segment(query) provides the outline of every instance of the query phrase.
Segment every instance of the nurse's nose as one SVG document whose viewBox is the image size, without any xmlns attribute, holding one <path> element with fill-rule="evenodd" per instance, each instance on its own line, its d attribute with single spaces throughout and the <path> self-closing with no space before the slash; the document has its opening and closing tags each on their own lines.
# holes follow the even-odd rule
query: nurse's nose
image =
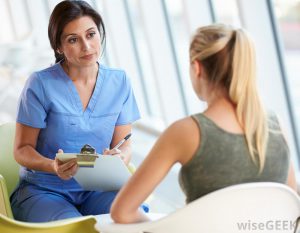
<svg viewBox="0 0 300 233">
<path fill-rule="evenodd" d="M 90 44 L 88 40 L 84 39 L 83 39 L 82 43 L 82 47 L 83 51 L 88 51 L 90 48 Z"/>
</svg>

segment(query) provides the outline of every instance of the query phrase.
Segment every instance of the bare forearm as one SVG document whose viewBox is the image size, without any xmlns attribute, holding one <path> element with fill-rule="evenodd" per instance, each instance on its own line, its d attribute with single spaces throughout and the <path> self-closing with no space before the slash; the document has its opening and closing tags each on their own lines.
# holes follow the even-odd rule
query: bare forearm
<svg viewBox="0 0 300 233">
<path fill-rule="evenodd" d="M 289 186 L 297 192 L 298 191 L 297 188 L 297 183 L 294 169 L 293 165 L 291 162 L 288 173 L 287 185 Z"/>
<path fill-rule="evenodd" d="M 42 171 L 54 173 L 53 162 L 53 160 L 46 158 L 42 156 L 31 146 L 27 145 L 15 150 L 15 158 L 17 162 L 21 165 L 34 170 Z"/>
<path fill-rule="evenodd" d="M 123 223 L 121 224 L 132 223 L 143 222 L 151 220 L 142 212 L 143 211 L 137 210 L 136 211 L 131 213 L 119 212 L 116 208 L 112 207 L 111 212 L 111 216 L 113 220 L 117 223 Z"/>
</svg>

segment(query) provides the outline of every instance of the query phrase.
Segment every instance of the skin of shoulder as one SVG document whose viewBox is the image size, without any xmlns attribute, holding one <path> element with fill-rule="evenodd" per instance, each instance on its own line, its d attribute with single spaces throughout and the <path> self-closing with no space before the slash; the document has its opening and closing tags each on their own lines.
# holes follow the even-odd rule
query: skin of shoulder
<svg viewBox="0 0 300 233">
<path fill-rule="evenodd" d="M 192 158 L 198 148 L 200 141 L 200 133 L 196 122 L 191 117 L 187 117 L 174 123 L 164 131 L 144 161 L 126 185 L 121 189 L 112 205 L 111 211 L 111 215 L 115 222 L 122 223 L 126 223 L 137 222 L 146 220 L 146 217 L 139 211 L 139 207 L 148 196 L 152 193 L 155 188 L 163 179 L 167 174 L 173 165 L 178 162 L 184 164 Z"/>
<path fill-rule="evenodd" d="M 200 131 L 198 126 L 195 120 L 191 117 L 187 117 L 172 124 L 166 132 L 167 136 L 172 144 L 176 145 L 176 147 L 179 153 L 177 155 L 177 161 L 181 163 L 183 165 L 190 161 L 196 152 L 200 144 Z"/>
</svg>

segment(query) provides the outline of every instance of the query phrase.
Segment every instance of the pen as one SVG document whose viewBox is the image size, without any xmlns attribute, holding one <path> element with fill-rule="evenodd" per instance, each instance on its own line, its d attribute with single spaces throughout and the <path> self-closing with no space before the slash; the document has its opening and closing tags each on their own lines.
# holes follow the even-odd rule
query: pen
<svg viewBox="0 0 300 233">
<path fill-rule="evenodd" d="M 121 140 L 112 150 L 114 149 L 118 149 L 124 142 L 130 138 L 131 134 L 130 132 L 128 135 L 124 137 L 125 138 Z"/>
</svg>

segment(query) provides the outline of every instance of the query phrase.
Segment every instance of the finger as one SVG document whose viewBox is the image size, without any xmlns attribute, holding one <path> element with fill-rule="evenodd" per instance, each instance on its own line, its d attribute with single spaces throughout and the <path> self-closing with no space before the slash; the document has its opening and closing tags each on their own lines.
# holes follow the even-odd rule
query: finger
<svg viewBox="0 0 300 233">
<path fill-rule="evenodd" d="M 55 158 L 55 162 L 57 165 L 58 166 L 62 165 L 64 163 L 56 157 Z"/>
<path fill-rule="evenodd" d="M 68 180 L 72 178 L 72 176 L 70 175 L 61 175 L 60 178 L 64 180 Z"/>
<path fill-rule="evenodd" d="M 76 170 L 78 166 L 78 164 L 76 162 L 72 167 L 71 166 L 69 170 L 72 171 L 76 171 Z"/>
<path fill-rule="evenodd" d="M 77 165 L 77 159 L 72 159 L 66 163 L 62 164 L 59 166 L 59 170 L 64 173 L 65 171 L 69 170 L 72 166 Z"/>
<path fill-rule="evenodd" d="M 117 149 L 114 149 L 109 152 L 113 155 L 116 155 L 121 153 L 121 150 Z"/>
<path fill-rule="evenodd" d="M 63 172 L 58 170 L 57 173 L 58 177 L 62 178 L 61 179 L 65 180 L 69 179 L 69 175 L 67 173 L 63 173 Z"/>
<path fill-rule="evenodd" d="M 106 149 L 103 151 L 103 155 L 116 155 L 121 153 L 123 152 L 119 149 L 114 149 L 110 150 Z"/>
<path fill-rule="evenodd" d="M 67 175 L 71 175 L 72 176 L 76 173 L 78 166 L 77 162 L 76 164 L 75 164 L 68 169 L 64 171 Z"/>
<path fill-rule="evenodd" d="M 70 169 L 66 171 L 62 172 L 64 173 L 59 173 L 59 177 L 65 180 L 67 180 L 71 178 L 76 174 L 76 170 L 74 171 L 72 166 L 72 169 Z"/>
<path fill-rule="evenodd" d="M 62 149 L 58 149 L 58 153 L 64 153 Z"/>
<path fill-rule="evenodd" d="M 122 153 L 121 152 L 121 150 L 117 149 L 113 149 L 111 150 L 106 150 L 104 151 L 104 155 L 114 155 Z"/>
<path fill-rule="evenodd" d="M 78 169 L 78 165 L 76 164 L 70 168 L 69 171 L 71 176 L 74 176 L 76 173 Z"/>
<path fill-rule="evenodd" d="M 107 148 L 103 150 L 103 154 L 106 155 L 108 155 L 110 152 L 111 151 Z"/>
</svg>

